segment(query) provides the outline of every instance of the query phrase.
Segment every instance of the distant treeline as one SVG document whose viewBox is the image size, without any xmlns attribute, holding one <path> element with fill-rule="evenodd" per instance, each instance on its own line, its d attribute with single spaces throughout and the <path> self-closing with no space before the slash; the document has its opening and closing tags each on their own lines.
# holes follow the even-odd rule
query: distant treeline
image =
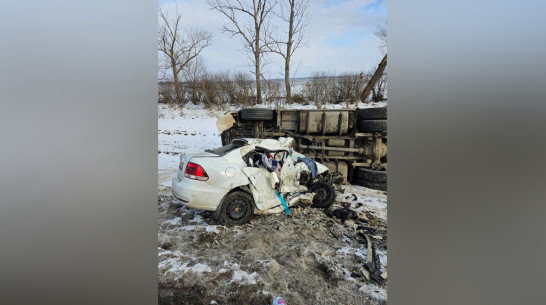
<svg viewBox="0 0 546 305">
<path fill-rule="evenodd" d="M 187 103 L 203 104 L 208 108 L 223 108 L 228 105 L 239 106 L 255 106 L 257 99 L 256 95 L 255 82 L 252 75 L 244 73 L 221 72 L 213 73 L 208 72 L 190 79 L 186 78 L 183 82 L 180 82 L 182 94 L 182 106 Z M 307 78 L 292 79 L 292 102 L 304 105 L 314 104 L 319 109 L 326 104 L 338 104 L 345 103 L 348 108 L 360 102 L 360 95 L 371 76 L 370 73 L 354 73 L 336 74 L 324 72 L 317 72 Z M 284 107 L 286 102 L 284 80 L 264 80 L 262 84 L 262 97 L 264 104 L 273 104 L 279 107 Z M 176 95 L 173 82 L 159 82 L 159 103 L 174 103 Z M 374 88 L 370 97 L 367 102 L 375 102 L 386 101 L 387 97 L 386 86 L 386 74 L 381 79 Z"/>
</svg>

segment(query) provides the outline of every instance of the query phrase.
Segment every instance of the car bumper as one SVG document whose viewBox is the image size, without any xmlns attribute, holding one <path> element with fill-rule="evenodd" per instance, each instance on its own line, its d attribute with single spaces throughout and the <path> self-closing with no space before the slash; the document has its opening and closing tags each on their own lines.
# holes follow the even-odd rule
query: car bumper
<svg viewBox="0 0 546 305">
<path fill-rule="evenodd" d="M 190 208 L 213 211 L 215 211 L 223 198 L 227 192 L 225 189 L 219 188 L 211 185 L 204 181 L 200 181 L 187 178 L 179 179 L 178 174 L 172 176 L 172 193 L 177 199 L 181 200 L 184 205 Z"/>
</svg>

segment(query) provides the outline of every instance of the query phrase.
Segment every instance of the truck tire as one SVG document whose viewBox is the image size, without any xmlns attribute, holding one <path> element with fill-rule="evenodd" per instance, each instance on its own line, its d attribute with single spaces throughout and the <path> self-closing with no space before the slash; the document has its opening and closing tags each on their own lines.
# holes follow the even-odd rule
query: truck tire
<svg viewBox="0 0 546 305">
<path fill-rule="evenodd" d="M 231 139 L 229 137 L 229 130 L 226 130 L 222 132 L 221 135 L 222 146 L 223 146 L 227 145 L 231 143 Z"/>
<path fill-rule="evenodd" d="M 387 131 L 387 120 L 363 120 L 358 122 L 359 126 L 358 126 L 360 131 L 363 132 L 378 132 Z"/>
<path fill-rule="evenodd" d="M 383 191 L 387 192 L 387 183 L 372 182 L 364 180 L 356 179 L 355 183 L 358 185 L 363 186 L 367 188 Z"/>
<path fill-rule="evenodd" d="M 245 108 L 240 110 L 240 116 L 242 120 L 252 121 L 267 120 L 272 120 L 273 118 L 273 111 L 272 109 L 262 108 Z"/>
<path fill-rule="evenodd" d="M 375 108 L 370 108 L 362 109 L 357 111 L 357 120 L 359 121 L 363 120 L 380 119 L 380 120 L 387 119 L 387 107 L 377 107 Z"/>
<path fill-rule="evenodd" d="M 358 167 L 356 170 L 356 174 L 358 179 L 361 180 L 369 181 L 370 182 L 387 183 L 387 171 L 379 171 L 366 168 L 362 167 Z"/>
</svg>

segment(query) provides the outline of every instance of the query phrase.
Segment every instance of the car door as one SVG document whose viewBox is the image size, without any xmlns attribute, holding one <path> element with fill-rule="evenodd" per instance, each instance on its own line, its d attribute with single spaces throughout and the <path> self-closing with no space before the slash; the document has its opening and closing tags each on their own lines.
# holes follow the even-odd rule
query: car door
<svg viewBox="0 0 546 305">
<path fill-rule="evenodd" d="M 250 189 L 254 198 L 255 203 L 256 207 L 260 210 L 266 210 L 277 206 L 281 204 L 276 194 L 275 183 L 279 182 L 275 173 L 270 173 L 267 169 L 259 167 L 243 167 L 242 170 L 244 174 L 248 177 L 251 183 Z"/>
</svg>

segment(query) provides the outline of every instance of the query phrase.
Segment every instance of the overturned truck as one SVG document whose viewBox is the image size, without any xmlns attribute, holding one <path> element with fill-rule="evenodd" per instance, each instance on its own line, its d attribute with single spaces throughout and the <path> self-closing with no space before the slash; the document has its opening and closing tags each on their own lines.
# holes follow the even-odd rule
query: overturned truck
<svg viewBox="0 0 546 305">
<path fill-rule="evenodd" d="M 326 110 L 276 110 L 261 108 L 247 108 L 227 113 L 218 119 L 217 126 L 221 133 L 222 145 L 228 145 L 233 139 L 242 138 L 269 138 L 290 137 L 294 138 L 296 150 L 325 165 L 333 172 L 339 172 L 344 176 L 343 183 L 350 183 L 364 186 L 369 188 L 387 191 L 387 108 L 382 106 L 377 108 Z"/>
</svg>

